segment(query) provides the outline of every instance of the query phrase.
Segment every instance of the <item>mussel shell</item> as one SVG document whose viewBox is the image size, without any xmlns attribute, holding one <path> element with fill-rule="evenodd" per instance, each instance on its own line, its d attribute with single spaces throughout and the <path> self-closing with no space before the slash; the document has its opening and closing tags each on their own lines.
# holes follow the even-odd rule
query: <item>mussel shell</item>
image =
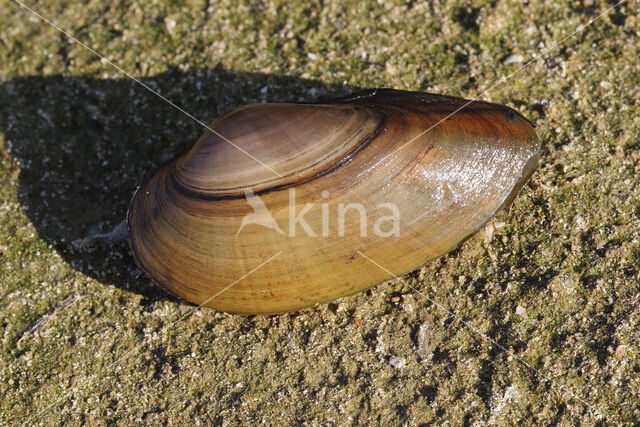
<svg viewBox="0 0 640 427">
<path fill-rule="evenodd" d="M 208 130 L 186 154 L 165 163 L 148 175 L 134 196 L 128 214 L 131 246 L 138 265 L 158 284 L 176 296 L 223 311 L 238 313 L 273 313 L 293 310 L 359 292 L 392 277 L 406 273 L 456 248 L 463 240 L 480 229 L 498 211 L 512 201 L 537 166 L 538 141 L 532 125 L 516 111 L 500 105 L 429 94 L 384 89 L 367 91 L 322 104 L 255 104 L 236 109 L 215 120 Z M 261 201 L 274 219 L 276 227 L 242 222 Z M 307 229 L 294 219 L 310 204 L 303 216 Z M 363 228 L 358 205 L 364 210 L 367 222 Z M 396 206 L 400 216 L 393 216 L 392 206 Z M 397 224 L 400 233 L 390 233 Z M 295 198 L 293 212 L 289 200 Z"/>
</svg>

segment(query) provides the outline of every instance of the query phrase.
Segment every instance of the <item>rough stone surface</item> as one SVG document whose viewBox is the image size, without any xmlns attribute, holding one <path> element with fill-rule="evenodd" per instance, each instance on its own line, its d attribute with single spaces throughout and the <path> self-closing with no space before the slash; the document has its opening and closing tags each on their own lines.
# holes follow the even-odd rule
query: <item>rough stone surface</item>
<svg viewBox="0 0 640 427">
<path fill-rule="evenodd" d="M 203 122 L 246 102 L 313 100 L 371 86 L 421 90 L 506 103 L 532 120 L 542 141 L 541 166 L 509 211 L 501 213 L 483 234 L 467 241 L 460 249 L 415 272 L 361 294 L 291 314 L 243 317 L 202 310 L 164 294 L 137 270 L 125 243 L 76 251 L 71 242 L 110 230 L 123 219 L 132 192 L 146 171 L 164 157 L 189 146 L 202 131 L 199 125 L 12 1 L 0 0 L 0 424 L 223 424 L 473 424 L 632 423 L 640 418 L 640 190 L 637 177 L 640 171 L 640 8 L 630 0 L 554 48 L 555 44 L 614 5 L 607 1 L 337 1 L 322 2 L 237 0 L 28 2 L 29 6 Z"/>
</svg>

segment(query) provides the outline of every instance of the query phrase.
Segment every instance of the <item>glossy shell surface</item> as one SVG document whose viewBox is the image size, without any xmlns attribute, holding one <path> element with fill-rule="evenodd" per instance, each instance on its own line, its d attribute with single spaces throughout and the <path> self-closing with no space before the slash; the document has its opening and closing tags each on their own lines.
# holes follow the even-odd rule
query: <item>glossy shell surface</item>
<svg viewBox="0 0 640 427">
<path fill-rule="evenodd" d="M 411 271 L 457 247 L 511 201 L 537 167 L 538 141 L 531 123 L 505 106 L 437 95 L 384 89 L 363 92 L 323 104 L 255 104 L 236 109 L 217 119 L 189 151 L 148 174 L 132 200 L 128 216 L 131 245 L 138 265 L 158 284 L 176 296 L 219 310 L 237 313 L 274 313 L 294 310 L 359 292 L 393 277 Z"/>
</svg>

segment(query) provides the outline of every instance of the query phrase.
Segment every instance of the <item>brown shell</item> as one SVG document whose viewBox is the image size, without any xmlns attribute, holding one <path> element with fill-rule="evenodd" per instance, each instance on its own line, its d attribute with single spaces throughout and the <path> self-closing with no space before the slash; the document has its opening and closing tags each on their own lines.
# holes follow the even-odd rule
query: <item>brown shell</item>
<svg viewBox="0 0 640 427">
<path fill-rule="evenodd" d="M 443 96 L 385 89 L 363 92 L 324 104 L 256 104 L 239 108 L 215 120 L 210 126 L 217 134 L 207 131 L 187 153 L 162 165 L 148 176 L 133 197 L 128 216 L 131 243 L 138 265 L 159 285 L 178 297 L 222 311 L 241 313 L 269 313 L 290 311 L 358 292 L 398 275 L 411 271 L 455 248 L 512 200 L 536 168 L 538 142 L 532 125 L 515 111 L 500 105 Z M 302 211 L 307 228 L 294 220 Z M 367 222 L 362 226 L 361 210 Z"/>
</svg>

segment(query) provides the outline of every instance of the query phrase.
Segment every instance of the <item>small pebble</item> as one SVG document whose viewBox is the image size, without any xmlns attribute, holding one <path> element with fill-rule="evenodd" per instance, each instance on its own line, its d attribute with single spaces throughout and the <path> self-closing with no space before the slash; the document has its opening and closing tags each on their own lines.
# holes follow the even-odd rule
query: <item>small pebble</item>
<svg viewBox="0 0 640 427">
<path fill-rule="evenodd" d="M 405 367 L 406 363 L 406 359 L 402 357 L 396 356 L 392 356 L 389 361 L 390 365 L 397 369 L 401 369 Z"/>
<path fill-rule="evenodd" d="M 519 304 L 516 308 L 516 314 L 517 314 L 522 317 L 522 318 L 527 319 L 527 312 L 525 308 L 520 305 Z"/>
<path fill-rule="evenodd" d="M 496 228 L 494 223 L 490 221 L 485 226 L 480 232 L 479 234 L 483 239 L 486 243 L 488 243 L 492 241 L 495 233 Z"/>
<path fill-rule="evenodd" d="M 517 54 L 509 54 L 503 61 L 503 63 L 506 64 L 520 63 L 524 61 L 524 59 L 521 55 Z"/>
</svg>

